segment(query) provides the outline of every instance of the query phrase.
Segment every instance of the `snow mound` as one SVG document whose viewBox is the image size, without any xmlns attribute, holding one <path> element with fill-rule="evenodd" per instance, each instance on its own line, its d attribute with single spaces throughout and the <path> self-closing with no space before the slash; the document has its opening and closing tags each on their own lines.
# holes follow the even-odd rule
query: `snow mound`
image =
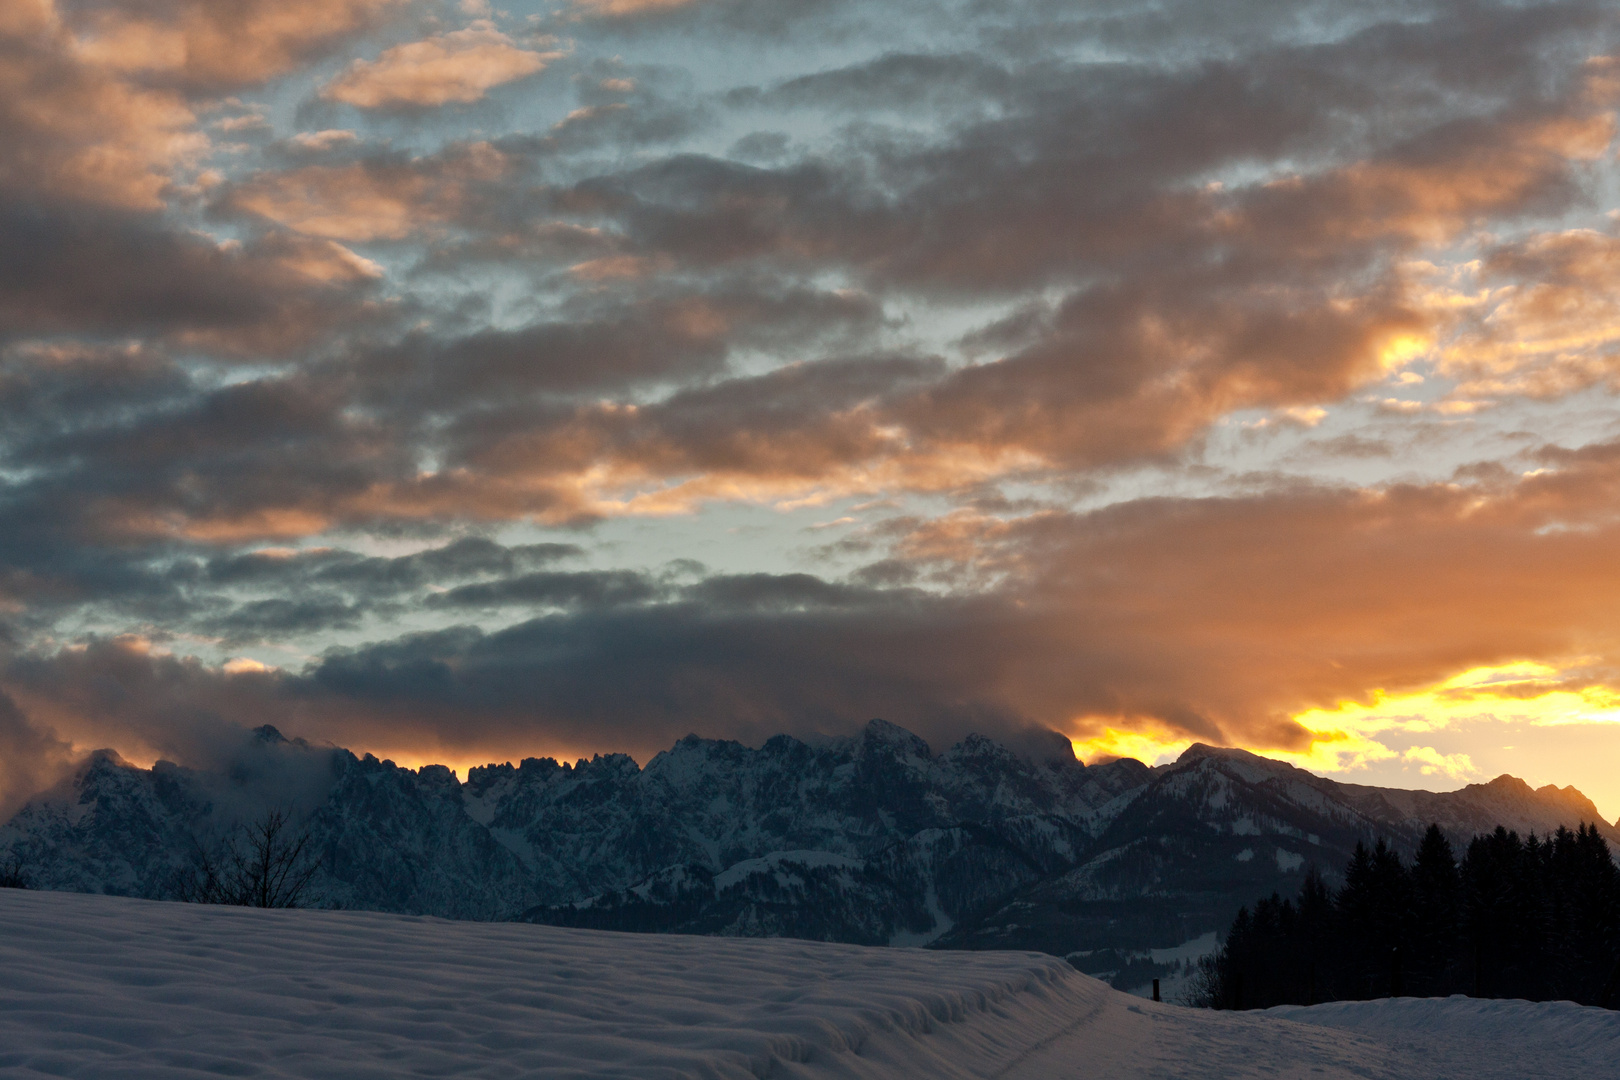
<svg viewBox="0 0 1620 1080">
<path fill-rule="evenodd" d="M 1520 1064 L 1512 1076 L 1613 1076 L 1618 1018 L 1595 1010 L 1505 1002 L 1391 1002 L 1250 1014 L 1214 1013 L 1156 1004 L 1118 993 L 1047 955 L 868 948 L 797 941 L 616 934 L 521 924 L 470 923 L 380 914 L 211 908 L 100 896 L 2 890 L 0 911 L 0 1076 L 144 1077 L 248 1076 L 268 1078 L 477 1077 L 853 1080 L 1124 1077 L 1438 1077 L 1433 1060 L 1414 1065 L 1409 1045 L 1427 1034 L 1494 1066 Z M 1560 1054 L 1524 1056 L 1525 1028 L 1540 1025 Z M 1472 1066 L 1456 1075 L 1497 1076 Z"/>
<path fill-rule="evenodd" d="M 939 954 L 804 942 L 619 934 L 516 924 L 486 924 L 378 914 L 217 908 L 94 896 L 4 891 L 0 902 L 0 1075 L 19 1076 L 215 1077 L 222 1074 L 267 1077 L 707 1077 L 978 1077 L 1064 1029 L 1078 1009 L 1099 1008 L 1110 992 L 1055 958 L 1031 954 Z"/>
<path fill-rule="evenodd" d="M 1377 1040 L 1411 1064 L 1412 1074 L 1442 1080 L 1522 1080 L 1527 1077 L 1620 1077 L 1620 1013 L 1565 1001 L 1537 1002 L 1469 998 L 1459 995 L 1446 998 L 1404 998 L 1332 1003 L 1310 1007 L 1284 1006 L 1266 1010 L 1266 1015 L 1325 1027 L 1358 1032 Z"/>
</svg>

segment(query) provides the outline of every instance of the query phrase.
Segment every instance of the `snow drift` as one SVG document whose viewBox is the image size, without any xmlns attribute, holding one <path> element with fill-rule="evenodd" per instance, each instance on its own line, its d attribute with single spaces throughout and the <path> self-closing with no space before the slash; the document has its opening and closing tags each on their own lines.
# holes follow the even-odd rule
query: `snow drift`
<svg viewBox="0 0 1620 1080">
<path fill-rule="evenodd" d="M 461 923 L 398 915 L 205 907 L 108 897 L 4 890 L 0 903 L 0 1072 L 13 1077 L 408 1077 L 863 1078 L 1247 1077 L 1265 1075 L 1416 1077 L 1598 1076 L 1620 1059 L 1620 1015 L 1559 1003 L 1400 1000 L 1230 1015 L 1155 1004 L 1118 993 L 1049 956 L 1025 953 L 945 953 L 803 942 L 620 934 L 519 924 Z"/>
</svg>

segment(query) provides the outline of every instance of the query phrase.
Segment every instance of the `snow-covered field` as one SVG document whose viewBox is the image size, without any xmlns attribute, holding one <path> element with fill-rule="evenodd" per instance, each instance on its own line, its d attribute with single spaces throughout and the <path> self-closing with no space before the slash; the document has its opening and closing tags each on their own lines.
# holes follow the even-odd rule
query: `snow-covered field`
<svg viewBox="0 0 1620 1080">
<path fill-rule="evenodd" d="M 1156 1004 L 1118 993 L 1051 957 L 1025 953 L 942 953 L 767 940 L 622 935 L 514 924 L 466 923 L 375 914 L 212 908 L 73 894 L 0 891 L 0 1077 L 370 1077 L 907 1078 L 1003 1077 L 1012 1080 L 1118 1077 L 1602 1078 L 1620 1076 L 1620 1014 L 1555 1003 L 1400 1000 L 1222 1015 Z"/>
</svg>

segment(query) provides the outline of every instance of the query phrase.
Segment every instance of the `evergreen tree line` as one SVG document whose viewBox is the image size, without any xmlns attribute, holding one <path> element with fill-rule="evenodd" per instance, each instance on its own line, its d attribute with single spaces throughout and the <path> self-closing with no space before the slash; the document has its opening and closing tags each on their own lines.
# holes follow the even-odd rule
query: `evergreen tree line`
<svg viewBox="0 0 1620 1080">
<path fill-rule="evenodd" d="M 1239 912 L 1220 951 L 1202 962 L 1193 995 L 1200 1003 L 1225 1010 L 1399 996 L 1466 996 L 1570 1001 L 1620 1008 L 1620 874 L 1597 828 L 1583 824 L 1574 832 L 1562 827 L 1548 839 L 1522 838 L 1504 828 L 1472 838 L 1460 862 L 1438 826 L 1430 825 L 1410 866 L 1382 839 L 1372 849 L 1359 842 L 1345 870 L 1343 888 L 1332 891 L 1312 866 L 1296 900 L 1275 895 Z"/>
</svg>

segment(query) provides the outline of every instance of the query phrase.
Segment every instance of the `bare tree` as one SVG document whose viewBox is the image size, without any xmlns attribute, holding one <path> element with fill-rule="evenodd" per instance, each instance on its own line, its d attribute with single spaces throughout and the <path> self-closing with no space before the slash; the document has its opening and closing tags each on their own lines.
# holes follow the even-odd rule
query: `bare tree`
<svg viewBox="0 0 1620 1080">
<path fill-rule="evenodd" d="M 187 903 L 226 904 L 236 902 L 226 894 L 225 886 L 220 870 L 220 863 L 205 849 L 194 835 L 192 841 L 192 867 L 175 873 L 171 888 L 174 898 Z"/>
<path fill-rule="evenodd" d="M 194 870 L 177 880 L 174 891 L 178 899 L 190 902 L 273 908 L 294 908 L 300 906 L 309 885 L 321 865 L 312 851 L 310 831 L 292 832 L 285 812 L 274 810 L 252 825 L 241 825 L 229 839 L 219 857 L 212 856 L 201 844 L 194 841 Z"/>
<path fill-rule="evenodd" d="M 24 861 L 21 855 L 13 850 L 0 859 L 0 888 L 6 888 L 25 889 L 29 887 Z"/>
<path fill-rule="evenodd" d="M 319 865 L 310 849 L 311 836 L 307 830 L 296 834 L 289 832 L 286 815 L 279 811 L 273 811 L 261 821 L 247 829 L 244 846 L 240 848 L 233 845 L 230 850 L 233 874 L 241 890 L 245 905 L 266 908 L 290 908 L 298 906 Z"/>
</svg>

